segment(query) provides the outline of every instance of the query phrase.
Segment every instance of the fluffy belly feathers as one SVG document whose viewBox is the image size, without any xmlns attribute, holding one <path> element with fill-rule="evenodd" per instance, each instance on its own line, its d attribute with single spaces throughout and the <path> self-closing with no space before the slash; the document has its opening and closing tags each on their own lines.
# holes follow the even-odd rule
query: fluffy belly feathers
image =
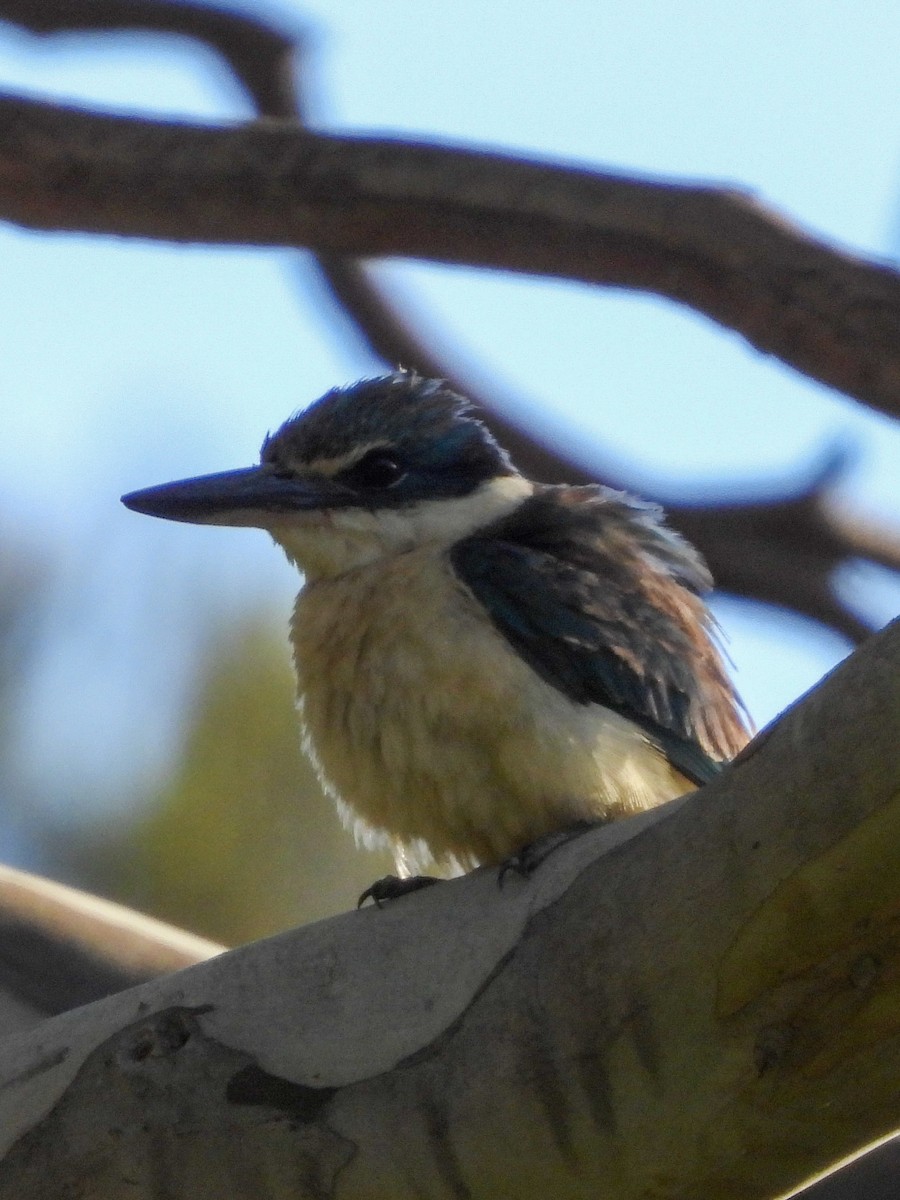
<svg viewBox="0 0 900 1200">
<path fill-rule="evenodd" d="M 514 653 L 438 551 L 426 547 L 306 586 L 297 598 L 292 627 L 300 707 L 307 743 L 327 790 L 335 797 L 346 820 L 366 843 L 388 842 L 403 872 L 433 867 L 448 872 L 503 860 L 527 842 L 579 819 L 620 817 L 680 795 L 692 787 L 631 722 L 597 705 L 576 705 L 537 676 Z"/>
</svg>

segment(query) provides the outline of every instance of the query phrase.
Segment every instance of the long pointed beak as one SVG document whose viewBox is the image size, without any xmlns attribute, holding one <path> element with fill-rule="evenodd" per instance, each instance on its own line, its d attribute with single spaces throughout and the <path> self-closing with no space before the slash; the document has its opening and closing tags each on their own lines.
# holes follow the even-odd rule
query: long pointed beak
<svg viewBox="0 0 900 1200">
<path fill-rule="evenodd" d="M 259 466 L 172 482 L 130 493 L 122 497 L 123 504 L 133 511 L 171 520 L 193 523 L 264 527 L 293 512 L 341 507 L 351 502 L 347 490 L 326 479 L 304 479 L 276 475 L 268 468 Z"/>
</svg>

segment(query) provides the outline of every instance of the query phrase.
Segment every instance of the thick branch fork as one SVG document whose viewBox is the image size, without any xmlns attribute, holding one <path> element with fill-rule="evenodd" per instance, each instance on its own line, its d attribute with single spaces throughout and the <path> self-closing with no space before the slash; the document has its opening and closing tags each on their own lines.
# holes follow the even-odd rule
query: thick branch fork
<svg viewBox="0 0 900 1200">
<path fill-rule="evenodd" d="M 900 869 L 900 623 L 868 643 L 801 702 L 714 784 L 661 810 L 593 832 L 554 853 L 530 880 L 511 879 L 498 890 L 495 871 L 479 873 L 377 910 L 366 910 L 281 935 L 57 1017 L 0 1045 L 0 1197 L 49 1200 L 79 1187 L 94 1198 L 170 1196 L 214 1197 L 615 1197 L 619 1200 L 769 1200 L 900 1125 L 900 898 L 896 884 Z"/>
<path fill-rule="evenodd" d="M 358 256 L 402 256 L 568 278 L 653 292 L 681 302 L 742 333 L 754 346 L 885 412 L 900 414 L 900 276 L 889 267 L 862 261 L 808 236 L 738 191 L 637 179 L 442 145 L 311 134 L 292 122 L 275 120 L 227 128 L 199 127 L 92 114 L 14 97 L 0 98 L 0 216 L 24 226 L 210 243 L 306 246 L 316 251 Z"/>
</svg>

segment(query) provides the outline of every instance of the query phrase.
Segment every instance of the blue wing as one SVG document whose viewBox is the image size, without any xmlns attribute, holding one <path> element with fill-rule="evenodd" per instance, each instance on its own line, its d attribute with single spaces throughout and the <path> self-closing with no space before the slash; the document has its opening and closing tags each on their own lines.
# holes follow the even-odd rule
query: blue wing
<svg viewBox="0 0 900 1200">
<path fill-rule="evenodd" d="M 543 487 L 510 516 L 456 544 L 450 553 L 454 570 L 488 612 L 499 631 L 542 678 L 577 703 L 599 703 L 638 723 L 678 770 L 697 785 L 709 781 L 721 761 L 737 752 L 746 736 L 737 699 L 711 634 L 712 620 L 699 594 L 712 584 L 701 560 L 688 545 L 661 525 L 656 509 L 602 488 Z"/>
</svg>

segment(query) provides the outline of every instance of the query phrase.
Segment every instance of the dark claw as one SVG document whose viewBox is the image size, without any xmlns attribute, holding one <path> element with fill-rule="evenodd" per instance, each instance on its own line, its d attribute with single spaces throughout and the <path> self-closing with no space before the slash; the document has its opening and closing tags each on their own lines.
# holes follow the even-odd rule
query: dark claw
<svg viewBox="0 0 900 1200">
<path fill-rule="evenodd" d="M 512 872 L 525 879 L 529 878 L 546 859 L 557 849 L 602 823 L 597 821 L 582 820 L 564 829 L 553 831 L 527 844 L 503 862 L 498 872 L 498 886 L 502 888 L 506 876 Z"/>
<path fill-rule="evenodd" d="M 403 878 L 392 875 L 388 875 L 377 880 L 360 895 L 357 905 L 358 909 L 370 898 L 377 907 L 381 907 L 383 903 L 429 887 L 443 881 L 437 878 L 419 875 Z"/>
</svg>

